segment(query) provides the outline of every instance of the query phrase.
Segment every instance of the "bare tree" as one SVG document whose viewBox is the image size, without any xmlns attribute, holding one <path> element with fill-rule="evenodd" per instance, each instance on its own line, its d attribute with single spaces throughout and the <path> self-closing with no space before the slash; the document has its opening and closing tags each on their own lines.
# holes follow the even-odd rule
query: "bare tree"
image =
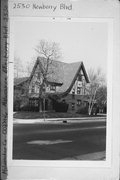
<svg viewBox="0 0 120 180">
<path fill-rule="evenodd" d="M 105 111 L 105 110 L 107 106 L 107 87 L 105 83 L 102 87 L 101 85 L 96 94 L 96 100 L 98 105 L 102 112 Z"/>
<path fill-rule="evenodd" d="M 46 61 L 57 60 L 61 55 L 59 45 L 58 43 L 53 42 L 49 42 L 43 39 L 42 41 L 41 39 L 35 49 L 37 53 L 41 56 L 46 58 L 48 60 Z"/>
<path fill-rule="evenodd" d="M 41 105 L 42 101 L 43 98 L 44 110 L 45 113 L 45 107 L 46 91 L 46 87 L 48 80 L 48 78 L 54 74 L 55 67 L 54 67 L 55 65 L 54 60 L 58 60 L 61 55 L 60 51 L 59 44 L 58 44 L 54 42 L 49 42 L 45 40 L 40 40 L 38 45 L 37 45 L 35 49 L 37 53 L 38 53 L 40 57 L 44 57 L 44 60 L 43 61 L 39 61 L 39 75 L 40 81 L 42 77 L 42 80 L 40 84 L 39 91 L 39 103 L 40 103 L 39 107 L 40 107 L 39 109 L 41 112 L 42 108 L 41 110 L 42 104 Z"/>
<path fill-rule="evenodd" d="M 19 78 L 29 76 L 30 74 L 33 62 L 33 59 L 32 62 L 28 63 L 30 62 L 27 62 L 27 66 L 25 66 L 25 62 L 23 65 L 23 62 L 19 56 L 18 56 L 16 52 L 15 51 L 14 60 L 14 78 Z"/>
<path fill-rule="evenodd" d="M 94 105 L 100 97 L 98 94 L 98 92 L 100 88 L 101 87 L 105 84 L 105 80 L 104 76 L 101 71 L 101 69 L 98 69 L 96 72 L 92 69 L 91 68 L 88 72 L 89 77 L 90 81 L 89 90 L 89 103 L 88 110 L 88 114 L 91 115 Z"/>
<path fill-rule="evenodd" d="M 27 61 L 25 69 L 27 76 L 29 77 L 31 73 L 35 63 L 36 59 L 36 57 L 32 57 L 31 61 Z"/>
<path fill-rule="evenodd" d="M 23 72 L 23 67 L 20 59 L 16 54 L 14 57 L 14 77 L 17 78 L 21 77 Z"/>
</svg>

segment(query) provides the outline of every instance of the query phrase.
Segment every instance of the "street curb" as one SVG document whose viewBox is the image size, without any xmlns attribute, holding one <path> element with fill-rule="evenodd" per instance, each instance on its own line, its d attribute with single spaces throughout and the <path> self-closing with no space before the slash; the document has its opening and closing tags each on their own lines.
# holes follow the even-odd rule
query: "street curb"
<svg viewBox="0 0 120 180">
<path fill-rule="evenodd" d="M 43 123 L 54 122 L 61 122 L 65 123 L 70 122 L 77 122 L 81 123 L 94 122 L 98 122 L 98 121 L 102 122 L 106 122 L 106 117 L 95 117 L 93 118 L 94 117 L 87 119 L 89 118 L 56 118 L 50 119 L 52 118 L 42 119 L 15 119 L 14 118 L 13 123 L 28 124 L 38 123 L 42 123 L 45 122 Z"/>
</svg>

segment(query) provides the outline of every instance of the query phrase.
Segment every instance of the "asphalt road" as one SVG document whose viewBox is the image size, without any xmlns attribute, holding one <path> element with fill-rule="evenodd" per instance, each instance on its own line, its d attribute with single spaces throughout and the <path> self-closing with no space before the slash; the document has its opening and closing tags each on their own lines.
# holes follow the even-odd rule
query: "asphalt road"
<svg viewBox="0 0 120 180">
<path fill-rule="evenodd" d="M 92 122 L 85 122 L 81 123 L 77 122 L 69 122 L 65 123 L 61 122 L 46 122 L 31 124 L 14 124 L 13 131 L 13 159 L 17 159 L 44 160 L 60 160 L 71 157 L 78 156 L 90 153 L 105 151 L 106 145 L 106 122 L 104 121 Z"/>
</svg>

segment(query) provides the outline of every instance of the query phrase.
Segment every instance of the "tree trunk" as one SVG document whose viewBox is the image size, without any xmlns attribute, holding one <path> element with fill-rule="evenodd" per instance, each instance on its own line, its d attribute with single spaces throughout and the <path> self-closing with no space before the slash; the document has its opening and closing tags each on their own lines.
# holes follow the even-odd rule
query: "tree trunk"
<svg viewBox="0 0 120 180">
<path fill-rule="evenodd" d="M 43 107 L 42 109 L 43 105 L 43 85 L 42 83 L 39 87 L 39 112 L 43 112 Z"/>
<path fill-rule="evenodd" d="M 45 108 L 46 96 L 46 82 L 44 82 L 44 93 L 43 106 L 43 110 L 44 120 L 45 122 L 45 110 L 46 106 Z"/>
<path fill-rule="evenodd" d="M 97 90 L 97 88 L 96 88 L 93 96 L 91 96 L 89 104 L 88 113 L 90 115 L 91 115 L 93 108 L 96 94 Z"/>
<path fill-rule="evenodd" d="M 44 122 L 45 120 L 45 98 L 44 96 L 43 103 L 43 110 Z"/>
<path fill-rule="evenodd" d="M 89 105 L 88 112 L 89 117 L 90 116 L 92 111 L 92 109 Z"/>
<path fill-rule="evenodd" d="M 39 98 L 39 112 L 40 112 L 44 111 L 42 109 L 42 100 L 43 99 Z"/>
</svg>

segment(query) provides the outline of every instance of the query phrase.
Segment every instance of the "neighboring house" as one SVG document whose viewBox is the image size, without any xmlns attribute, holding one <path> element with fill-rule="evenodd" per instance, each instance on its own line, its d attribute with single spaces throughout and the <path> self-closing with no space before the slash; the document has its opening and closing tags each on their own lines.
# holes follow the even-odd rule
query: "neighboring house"
<svg viewBox="0 0 120 180">
<path fill-rule="evenodd" d="M 29 78 L 27 77 L 23 77 L 21 78 L 15 78 L 14 81 L 14 111 L 20 110 L 22 106 L 23 106 L 28 103 L 29 103 L 28 92 L 29 82 Z"/>
<path fill-rule="evenodd" d="M 45 110 L 50 111 L 55 110 L 57 105 L 57 103 L 67 104 L 68 106 L 67 110 L 70 112 L 74 112 L 78 111 L 81 106 L 84 107 L 88 105 L 88 92 L 89 80 L 87 73 L 84 66 L 83 62 L 66 63 L 58 61 L 53 61 L 52 73 L 47 77 L 45 105 L 42 102 L 42 110 L 44 105 L 45 106 Z M 42 75 L 41 78 L 39 74 L 40 69 L 39 68 L 40 62 L 43 63 L 45 62 L 45 58 L 38 57 L 37 60 L 35 64 L 32 72 L 29 79 L 29 105 L 32 107 L 38 107 L 40 99 L 39 96 L 40 81 L 42 81 Z"/>
</svg>

